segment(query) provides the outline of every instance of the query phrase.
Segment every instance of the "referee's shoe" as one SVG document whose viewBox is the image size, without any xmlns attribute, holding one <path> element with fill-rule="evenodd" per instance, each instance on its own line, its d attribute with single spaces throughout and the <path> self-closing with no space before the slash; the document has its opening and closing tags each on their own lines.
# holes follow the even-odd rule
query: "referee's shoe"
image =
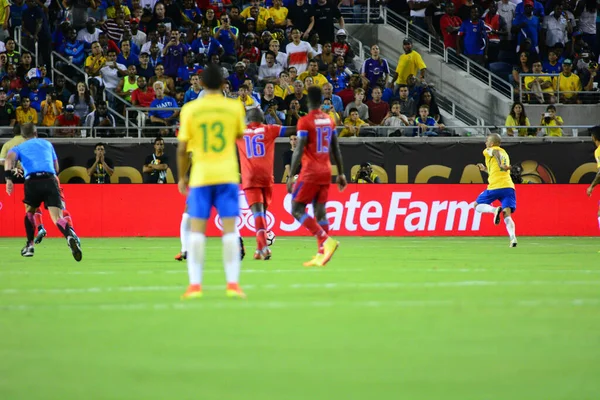
<svg viewBox="0 0 600 400">
<path fill-rule="evenodd" d="M 80 245 L 75 236 L 69 235 L 67 238 L 67 242 L 69 247 L 70 247 L 73 257 L 77 262 L 81 261 L 82 257 L 82 253 Z"/>
</svg>

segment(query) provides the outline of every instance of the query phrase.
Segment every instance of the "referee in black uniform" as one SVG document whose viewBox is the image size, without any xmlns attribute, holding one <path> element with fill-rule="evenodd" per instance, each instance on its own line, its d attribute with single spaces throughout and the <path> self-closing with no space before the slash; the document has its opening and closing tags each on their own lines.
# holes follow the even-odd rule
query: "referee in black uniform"
<svg viewBox="0 0 600 400">
<path fill-rule="evenodd" d="M 65 237 L 75 260 L 79 262 L 82 258 L 82 252 L 74 232 L 63 217 L 62 212 L 64 207 L 58 184 L 57 174 L 58 170 L 58 160 L 54 149 L 51 143 L 45 140 L 37 138 L 37 133 L 35 125 L 28 123 L 21 126 L 21 135 L 25 138 L 25 142 L 15 147 L 9 151 L 4 164 L 6 185 L 6 190 L 9 196 L 13 190 L 12 171 L 17 161 L 21 162 L 25 177 L 24 190 L 25 196 L 23 201 L 26 205 L 25 227 L 27 235 L 27 244 L 21 251 L 21 255 L 25 257 L 32 257 L 34 253 L 34 234 L 35 230 L 34 217 L 35 210 L 43 203 L 48 210 L 54 223 Z"/>
</svg>

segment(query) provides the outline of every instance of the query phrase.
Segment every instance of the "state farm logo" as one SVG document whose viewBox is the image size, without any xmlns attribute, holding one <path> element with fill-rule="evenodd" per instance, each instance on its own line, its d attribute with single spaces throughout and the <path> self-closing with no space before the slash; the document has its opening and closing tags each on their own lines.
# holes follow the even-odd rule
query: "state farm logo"
<svg viewBox="0 0 600 400">
<path fill-rule="evenodd" d="M 332 231 L 353 232 L 396 232 L 403 231 L 407 232 L 462 231 L 480 231 L 481 214 L 474 211 L 473 202 L 461 201 L 438 200 L 430 201 L 411 200 L 413 192 L 392 192 L 389 199 L 389 203 L 377 200 L 372 200 L 365 202 L 359 200 L 360 192 L 353 192 L 346 201 L 327 201 L 327 217 Z M 284 200 L 284 208 L 287 214 L 278 214 L 280 222 L 279 229 L 286 232 L 292 232 L 301 228 L 300 223 L 291 217 L 291 195 L 287 194 Z M 312 206 L 308 205 L 308 214 L 313 215 Z"/>
<path fill-rule="evenodd" d="M 236 223 L 238 230 L 242 230 L 244 227 L 256 233 L 255 222 L 251 209 L 248 204 L 243 190 L 239 190 L 239 195 L 240 215 L 236 218 Z M 266 216 L 267 230 L 271 230 L 275 223 L 275 217 L 271 212 L 267 211 Z M 219 215 L 216 215 L 214 220 L 215 224 L 219 230 L 222 230 L 222 223 Z"/>
</svg>

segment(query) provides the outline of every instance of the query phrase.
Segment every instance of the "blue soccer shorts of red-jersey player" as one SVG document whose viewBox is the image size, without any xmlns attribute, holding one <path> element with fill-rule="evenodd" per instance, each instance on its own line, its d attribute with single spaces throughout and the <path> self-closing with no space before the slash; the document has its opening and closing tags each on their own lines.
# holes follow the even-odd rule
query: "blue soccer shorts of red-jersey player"
<svg viewBox="0 0 600 400">
<path fill-rule="evenodd" d="M 271 185 L 267 187 L 252 187 L 244 189 L 244 192 L 248 205 L 251 206 L 257 203 L 261 203 L 264 204 L 265 209 L 268 208 L 271 203 L 272 199 L 272 193 L 273 189 Z"/>
<path fill-rule="evenodd" d="M 305 204 L 312 204 L 313 202 L 320 203 L 326 203 L 328 196 L 328 192 L 330 184 L 317 184 L 306 181 L 298 180 L 294 185 L 292 193 L 292 197 L 293 201 L 298 203 Z"/>
</svg>

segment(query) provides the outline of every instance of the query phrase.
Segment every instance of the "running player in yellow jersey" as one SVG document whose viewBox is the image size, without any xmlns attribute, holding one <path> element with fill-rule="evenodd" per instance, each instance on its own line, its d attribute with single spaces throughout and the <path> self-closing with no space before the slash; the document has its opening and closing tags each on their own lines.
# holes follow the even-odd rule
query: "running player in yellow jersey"
<svg viewBox="0 0 600 400">
<path fill-rule="evenodd" d="M 594 154 L 595 158 L 597 164 L 598 172 L 590 186 L 587 188 L 587 192 L 588 196 L 591 196 L 594 189 L 596 185 L 600 184 L 600 124 L 590 129 L 590 133 L 593 141 L 596 147 Z M 599 229 L 600 227 L 600 201 L 599 204 L 598 215 Z"/>
<path fill-rule="evenodd" d="M 245 128 L 245 110 L 240 102 L 223 96 L 221 90 L 223 78 L 220 68 L 212 65 L 204 70 L 201 78 L 206 92 L 205 96 L 184 105 L 181 111 L 180 128 L 178 138 L 177 161 L 179 181 L 178 186 L 180 193 L 187 196 L 188 212 L 191 218 L 191 231 L 188 237 L 188 254 L 187 261 L 190 284 L 182 299 L 198 298 L 202 296 L 202 272 L 204 261 L 206 224 L 213 206 L 217 209 L 222 221 L 223 229 L 223 255 L 227 285 L 226 293 L 228 297 L 246 298 L 239 285 L 240 265 L 239 251 L 239 240 L 235 232 L 235 221 L 240 212 L 238 196 L 239 172 L 237 156 L 236 140 L 243 135 Z M 190 162 L 189 152 L 194 155 L 191 161 L 192 167 L 188 178 L 187 173 Z"/>
<path fill-rule="evenodd" d="M 500 147 L 501 139 L 498 134 L 491 134 L 486 141 L 486 148 L 483 152 L 485 159 L 485 165 L 477 164 L 480 170 L 489 174 L 487 189 L 478 196 L 475 202 L 475 211 L 482 213 L 494 213 L 494 224 L 498 225 L 503 212 L 507 231 L 510 239 L 510 247 L 517 247 L 517 239 L 515 233 L 515 225 L 511 215 L 516 211 L 516 198 L 514 184 L 510 175 L 511 166 L 509 157 L 505 150 Z M 497 200 L 501 202 L 501 207 L 494 207 L 490 204 Z"/>
</svg>

